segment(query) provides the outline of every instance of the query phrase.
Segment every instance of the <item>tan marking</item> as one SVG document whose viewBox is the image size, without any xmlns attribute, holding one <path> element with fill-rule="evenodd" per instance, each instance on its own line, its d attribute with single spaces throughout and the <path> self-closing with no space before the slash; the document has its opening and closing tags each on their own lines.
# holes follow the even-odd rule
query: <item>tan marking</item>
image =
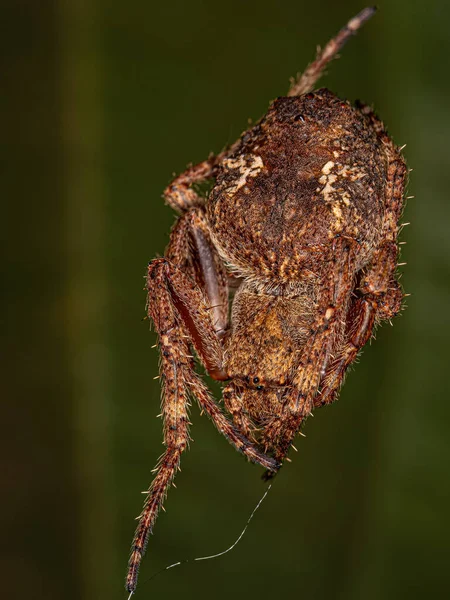
<svg viewBox="0 0 450 600">
<path fill-rule="evenodd" d="M 331 171 L 335 164 L 333 161 L 329 161 L 323 166 L 322 170 L 322 173 L 326 175 L 329 175 Z"/>
<path fill-rule="evenodd" d="M 329 174 L 328 176 L 322 175 L 319 180 L 319 183 L 323 184 L 324 186 L 321 193 L 322 193 L 326 202 L 333 202 L 332 194 L 336 191 L 332 184 L 337 180 L 337 175 L 333 174 Z"/>
<path fill-rule="evenodd" d="M 361 169 L 356 165 L 343 165 L 337 172 L 338 175 L 349 179 L 353 182 L 363 178 L 368 174 L 362 169 Z"/>
<path fill-rule="evenodd" d="M 347 204 L 341 193 L 332 186 L 338 178 L 338 174 L 330 173 L 331 169 L 334 165 L 333 161 L 329 161 L 322 169 L 323 174 L 319 179 L 319 183 L 324 186 L 320 192 L 323 196 L 326 203 L 331 205 L 332 212 L 335 218 L 335 222 L 332 224 L 332 228 L 329 233 L 329 236 L 333 236 L 336 233 L 342 231 L 343 222 L 342 211 L 340 204 L 342 201 Z M 349 203 L 350 198 L 347 193 L 347 202 Z"/>
<path fill-rule="evenodd" d="M 335 311 L 335 309 L 331 307 L 329 307 L 326 312 L 325 314 L 325 318 L 328 320 L 332 317 Z"/>
<path fill-rule="evenodd" d="M 348 206 L 350 205 L 350 202 L 351 198 L 348 192 L 346 191 L 344 191 L 341 195 L 341 197 L 345 205 Z"/>
<path fill-rule="evenodd" d="M 248 177 L 256 177 L 263 168 L 264 166 L 263 162 L 260 156 L 254 155 L 247 155 L 245 156 L 241 156 L 236 159 L 228 159 L 223 162 L 223 166 L 227 169 L 232 170 L 238 169 L 240 175 L 239 179 L 226 188 L 226 192 L 231 195 L 233 195 L 245 185 Z"/>
<path fill-rule="evenodd" d="M 332 211 L 334 215 L 335 215 L 338 221 L 340 221 L 342 217 L 342 211 L 340 207 L 336 202 L 332 207 Z"/>
</svg>

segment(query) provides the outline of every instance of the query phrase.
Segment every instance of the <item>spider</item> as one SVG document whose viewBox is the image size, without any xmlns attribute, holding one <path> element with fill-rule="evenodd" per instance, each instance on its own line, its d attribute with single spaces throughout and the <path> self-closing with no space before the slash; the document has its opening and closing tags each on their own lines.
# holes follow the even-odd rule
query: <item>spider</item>
<svg viewBox="0 0 450 600">
<path fill-rule="evenodd" d="M 130 596 L 136 589 L 138 570 L 148 538 L 189 441 L 188 400 L 194 397 L 202 410 L 235 448 L 266 470 L 266 478 L 272 477 L 283 463 L 298 431 L 313 409 L 335 401 L 347 370 L 371 336 L 376 325 L 395 316 L 401 308 L 403 295 L 396 272 L 398 256 L 398 222 L 402 211 L 406 172 L 405 162 L 380 121 L 369 107 L 342 100 L 326 89 L 312 90 L 324 69 L 352 34 L 376 11 L 367 7 L 351 20 L 292 84 L 287 95 L 272 102 L 266 115 L 229 148 L 188 169 L 173 180 L 164 192 L 166 203 L 178 213 L 164 257 L 150 261 L 147 274 L 148 314 L 156 330 L 161 358 L 160 370 L 163 392 L 162 406 L 165 452 L 158 463 L 133 542 L 126 583 Z M 210 377 L 223 383 L 223 401 L 228 418 L 195 370 L 194 352 Z M 193 185 L 212 179 L 214 184 L 206 199 L 196 192 Z"/>
</svg>

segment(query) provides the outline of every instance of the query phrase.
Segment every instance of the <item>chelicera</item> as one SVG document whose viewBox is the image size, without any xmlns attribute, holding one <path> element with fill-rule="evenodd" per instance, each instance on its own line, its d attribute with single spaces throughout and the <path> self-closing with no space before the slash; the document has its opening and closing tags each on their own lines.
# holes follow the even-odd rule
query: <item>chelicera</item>
<svg viewBox="0 0 450 600">
<path fill-rule="evenodd" d="M 347 370 L 380 322 L 392 319 L 401 309 L 403 295 L 396 272 L 398 257 L 398 222 L 402 211 L 406 172 L 404 160 L 379 119 L 368 106 L 354 106 L 325 89 L 312 91 L 324 68 L 344 44 L 375 11 L 369 7 L 357 15 L 330 41 L 292 86 L 287 95 L 272 102 L 266 115 L 231 147 L 178 175 L 165 191 L 165 200 L 178 214 L 164 257 L 149 262 L 147 278 L 148 313 L 157 333 L 161 359 L 162 406 L 165 451 L 156 468 L 133 543 L 126 586 L 131 593 L 135 590 L 139 565 L 156 518 L 189 441 L 188 406 L 193 397 L 217 428 L 237 450 L 266 470 L 266 478 L 272 477 L 283 463 L 297 433 L 314 408 L 335 401 Z M 223 411 L 197 372 L 193 352 L 210 376 L 223 383 Z M 192 185 L 213 179 L 214 185 L 206 198 L 197 193 Z"/>
</svg>

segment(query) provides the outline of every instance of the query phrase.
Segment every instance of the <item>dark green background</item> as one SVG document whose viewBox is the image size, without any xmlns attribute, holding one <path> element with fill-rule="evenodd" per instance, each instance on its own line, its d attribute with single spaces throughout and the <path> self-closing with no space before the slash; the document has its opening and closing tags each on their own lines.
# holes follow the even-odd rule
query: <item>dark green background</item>
<svg viewBox="0 0 450 600">
<path fill-rule="evenodd" d="M 144 315 L 143 277 L 148 260 L 163 252 L 174 216 L 159 197 L 172 175 L 236 139 L 248 122 L 264 113 L 270 99 L 287 91 L 288 79 L 312 60 L 316 45 L 325 43 L 363 5 L 359 2 L 260 1 L 252 2 L 77 0 L 3 0 L 1 8 L 1 77 L 4 203 L 2 229 L 8 248 L 3 257 L 4 320 L 6 330 L 2 457 L 4 545 L 2 588 L 7 599 L 121 599 L 131 538 L 154 463 L 162 451 L 156 354 Z M 158 522 L 143 565 L 137 598 L 202 598 L 403 599 L 447 597 L 450 580 L 450 403 L 449 392 L 450 208 L 449 107 L 450 6 L 449 2 L 381 1 L 379 14 L 344 49 L 323 83 L 341 96 L 373 103 L 413 168 L 405 217 L 413 225 L 404 230 L 404 287 L 411 294 L 408 310 L 390 326 L 383 327 L 344 387 L 339 403 L 318 412 L 308 423 L 293 463 L 285 467 L 240 544 L 232 553 L 213 561 L 184 565 L 144 584 L 149 575 L 171 562 L 221 551 L 235 540 L 264 489 L 258 468 L 246 463 L 193 407 L 193 443 Z"/>
</svg>

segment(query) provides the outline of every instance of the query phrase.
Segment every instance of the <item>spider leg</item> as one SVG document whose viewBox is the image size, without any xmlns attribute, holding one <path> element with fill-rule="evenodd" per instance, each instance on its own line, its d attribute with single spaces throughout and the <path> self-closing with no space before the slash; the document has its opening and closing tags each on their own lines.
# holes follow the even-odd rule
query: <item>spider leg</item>
<svg viewBox="0 0 450 600">
<path fill-rule="evenodd" d="M 170 485 L 173 480 L 179 466 L 181 454 L 189 442 L 188 419 L 188 398 L 186 386 L 182 376 L 183 368 L 187 368 L 191 360 L 188 356 L 189 348 L 184 338 L 175 339 L 177 326 L 170 328 L 165 336 L 164 351 L 162 362 L 162 372 L 164 373 L 163 388 L 162 413 L 164 425 L 164 443 L 166 450 L 156 466 L 156 475 L 148 491 L 148 495 L 142 512 L 139 517 L 139 523 L 134 536 L 126 580 L 126 589 L 130 592 L 134 592 L 136 588 L 139 566 L 146 547 L 147 541 Z M 163 301 L 161 320 L 171 324 L 176 320 L 171 306 Z"/>
<path fill-rule="evenodd" d="M 163 195 L 167 204 L 178 213 L 182 214 L 194 207 L 202 207 L 205 203 L 205 199 L 198 194 L 191 186 L 196 183 L 198 184 L 214 177 L 214 172 L 215 168 L 235 147 L 239 141 L 217 155 L 211 154 L 208 159 L 197 164 L 189 167 L 182 173 L 173 179 L 164 191 Z"/>
<path fill-rule="evenodd" d="M 189 167 L 182 173 L 176 177 L 166 188 L 163 195 L 167 204 L 178 213 L 182 214 L 191 208 L 197 206 L 203 206 L 205 201 L 191 186 L 195 183 L 200 183 L 212 177 L 214 167 L 217 162 L 217 157 L 213 155 L 204 161 Z"/>
<path fill-rule="evenodd" d="M 334 401 L 344 380 L 345 374 L 348 368 L 354 361 L 362 348 L 370 338 L 374 327 L 376 310 L 372 304 L 366 300 L 359 298 L 352 306 L 348 314 L 348 329 L 347 336 L 344 343 L 333 353 L 335 357 L 330 363 L 322 380 L 320 391 L 314 400 L 314 407 L 319 407 Z"/>
<path fill-rule="evenodd" d="M 382 142 L 386 152 L 388 163 L 385 210 L 382 226 L 381 244 L 374 254 L 371 265 L 362 277 L 358 292 L 361 297 L 353 302 L 347 318 L 347 331 L 344 343 L 334 351 L 335 357 L 322 380 L 320 392 L 314 401 L 315 407 L 333 402 L 336 398 L 347 370 L 370 337 L 374 328 L 379 322 L 392 319 L 401 309 L 403 293 L 397 279 L 396 271 L 398 258 L 398 223 L 403 205 L 403 196 L 407 171 L 405 162 L 399 150 L 389 138 L 382 123 L 370 107 L 360 104 L 360 110 L 370 122 L 372 128 L 376 131 Z"/>
<path fill-rule="evenodd" d="M 222 380 L 227 378 L 222 366 L 222 348 L 216 338 L 222 339 L 228 327 L 228 299 L 229 277 L 212 243 L 203 210 L 195 207 L 179 219 L 172 232 L 170 243 L 166 251 L 166 257 L 173 263 L 179 266 L 181 271 L 188 274 L 198 285 L 191 288 L 198 296 L 186 300 L 187 305 L 196 307 L 196 318 L 186 318 L 186 326 L 199 356 L 211 376 L 216 379 Z M 246 438 L 252 439 L 252 433 L 254 426 L 244 413 L 241 401 L 237 398 L 235 388 L 231 383 L 223 390 L 223 398 L 226 408 L 231 415 L 236 429 Z M 210 408 L 206 411 L 217 423 L 223 419 L 206 398 L 210 397 L 203 389 L 201 380 L 196 379 L 190 383 Z M 210 316 L 213 322 L 215 336 L 211 334 L 211 330 L 204 332 L 204 325 L 209 322 L 206 314 L 199 315 L 198 311 L 204 308 L 205 296 L 208 300 Z M 218 429 L 228 431 L 224 424 Z M 204 292 L 204 298 L 199 293 L 200 289 Z M 211 364 L 211 356 L 215 357 L 215 361 Z M 183 313 L 183 309 L 180 305 L 180 312 Z"/>
<path fill-rule="evenodd" d="M 194 346 L 200 359 L 210 374 L 217 379 L 224 379 L 220 333 L 226 325 L 225 310 L 217 312 L 214 320 L 207 294 L 223 296 L 221 288 L 221 275 L 214 270 L 215 257 L 213 249 L 208 246 L 207 232 L 202 229 L 202 215 L 200 209 L 195 209 L 179 220 L 172 233 L 167 255 L 187 269 L 193 276 L 186 275 L 181 268 L 164 258 L 154 260 L 149 265 L 147 278 L 148 300 L 148 313 L 158 334 L 161 359 L 160 369 L 162 382 L 162 413 L 164 425 L 164 444 L 166 449 L 155 469 L 156 475 L 150 487 L 134 538 L 126 582 L 127 591 L 132 592 L 136 589 L 138 571 L 148 538 L 171 483 L 179 467 L 181 455 L 189 442 L 188 419 L 189 396 L 194 396 L 220 432 L 240 451 L 250 460 L 274 471 L 278 466 L 275 460 L 266 456 L 229 422 L 210 394 L 206 386 L 195 372 L 195 364 L 190 352 L 190 343 Z M 196 282 L 195 277 L 201 278 L 206 294 Z M 190 255 L 190 244 L 192 240 L 197 249 Z M 194 266 L 194 257 L 199 259 L 199 265 Z M 189 230 L 193 236 L 189 240 Z"/>
<path fill-rule="evenodd" d="M 397 250 L 395 245 L 387 243 L 382 245 L 379 251 L 375 255 L 374 263 L 362 280 L 360 289 L 358 291 L 362 296 L 353 302 L 347 317 L 347 330 L 344 342 L 333 352 L 334 358 L 329 365 L 321 383 L 321 389 L 314 401 L 315 407 L 331 403 L 335 400 L 342 384 L 347 370 L 357 357 L 359 352 L 371 337 L 374 328 L 379 322 L 391 319 L 396 316 L 401 309 L 403 293 L 395 277 Z"/>
<path fill-rule="evenodd" d="M 287 96 L 300 96 L 313 90 L 316 82 L 322 76 L 324 69 L 331 60 L 337 57 L 337 54 L 351 36 L 370 18 L 371 18 L 376 11 L 376 7 L 369 7 L 364 9 L 348 22 L 339 32 L 335 37 L 330 40 L 323 50 L 318 52 L 316 60 L 311 63 L 297 80 L 293 82 Z"/>
<path fill-rule="evenodd" d="M 192 279 L 203 293 L 208 302 L 208 307 L 213 323 L 216 334 L 222 339 L 228 326 L 228 275 L 211 240 L 204 213 L 201 208 L 194 208 L 178 219 L 171 233 L 170 242 L 165 253 L 165 257 L 171 263 L 175 265 Z"/>
<path fill-rule="evenodd" d="M 171 234 L 171 240 L 166 252 L 166 257 L 173 263 L 179 266 L 183 272 L 189 274 L 197 283 L 200 289 L 204 291 L 209 300 L 211 315 L 216 333 L 219 338 L 223 337 L 228 327 L 228 293 L 230 285 L 230 276 L 226 271 L 212 243 L 203 210 L 195 207 L 178 220 Z M 238 430 L 249 439 L 253 438 L 252 434 L 254 426 L 243 410 L 242 403 L 236 395 L 236 389 L 231 383 L 223 391 L 223 399 L 225 406 Z M 222 372 L 221 361 L 215 370 L 210 368 L 208 373 L 217 379 L 222 379 L 226 376 L 216 376 Z M 203 359 L 204 365 L 208 360 Z"/>
<path fill-rule="evenodd" d="M 407 174 L 407 168 L 400 149 L 396 147 L 387 134 L 383 123 L 376 115 L 371 107 L 360 103 L 356 105 L 369 122 L 371 127 L 376 131 L 385 150 L 388 164 L 386 187 L 385 213 L 383 221 L 381 239 L 385 242 L 389 242 L 396 247 L 395 260 L 398 253 L 397 239 L 398 235 L 398 224 L 404 204 L 403 196 L 405 187 L 405 182 Z M 390 272 L 394 274 L 395 268 L 395 264 L 391 266 Z M 381 248 L 377 251 L 385 254 Z M 371 263 L 375 263 L 376 258 Z"/>
<path fill-rule="evenodd" d="M 355 241 L 337 238 L 334 244 L 334 258 L 329 268 L 326 285 L 324 285 L 325 292 L 319 300 L 318 318 L 312 327 L 310 336 L 304 348 L 293 380 L 285 398 L 282 413 L 270 421 L 264 431 L 262 445 L 265 450 L 271 449 L 277 461 L 282 462 L 288 452 L 294 438 L 303 422 L 311 413 L 320 382 L 324 375 L 331 357 L 331 351 L 335 339 L 341 335 L 351 295 L 356 258 Z M 265 477 L 269 479 L 273 474 L 268 472 Z"/>
<path fill-rule="evenodd" d="M 254 439 L 255 425 L 248 416 L 244 408 L 242 401 L 237 392 L 236 387 L 232 382 L 224 388 L 222 395 L 225 406 L 227 410 L 232 417 L 234 423 L 239 430 L 248 438 L 252 440 Z"/>
<path fill-rule="evenodd" d="M 217 379 L 226 377 L 222 370 L 222 349 L 214 328 L 207 302 L 198 286 L 187 276 L 164 258 L 150 262 L 148 278 L 149 300 L 148 306 L 149 314 L 159 335 L 162 360 L 161 372 L 165 383 L 166 377 L 164 369 L 168 361 L 177 364 L 177 377 L 198 401 L 200 408 L 206 412 L 217 428 L 237 449 L 245 454 L 249 460 L 273 468 L 277 467 L 276 461 L 266 456 L 254 446 L 227 420 L 205 386 L 195 372 L 193 358 L 189 352 L 189 343 L 193 344 L 199 357 L 211 375 Z M 168 396 L 167 384 L 165 386 L 165 403 Z"/>
</svg>

